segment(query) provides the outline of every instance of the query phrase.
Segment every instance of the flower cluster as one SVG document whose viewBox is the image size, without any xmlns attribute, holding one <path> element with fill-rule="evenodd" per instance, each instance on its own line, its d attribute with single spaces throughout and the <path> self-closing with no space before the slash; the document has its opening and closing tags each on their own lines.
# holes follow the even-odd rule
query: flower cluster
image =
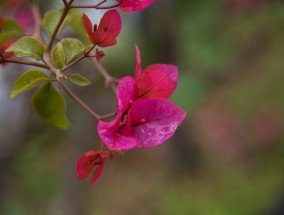
<svg viewBox="0 0 284 215">
<path fill-rule="evenodd" d="M 171 137 L 184 119 L 186 114 L 184 110 L 177 106 L 168 99 L 176 89 L 178 78 L 178 69 L 176 66 L 164 64 L 156 64 L 148 66 L 142 72 L 141 63 L 141 56 L 139 48 L 136 45 L 136 69 L 135 78 L 127 76 L 120 79 L 116 92 L 117 96 L 117 110 L 116 117 L 113 121 L 107 122 L 100 120 L 98 124 L 98 133 L 103 143 L 112 151 L 128 150 L 135 147 L 142 148 L 148 148 L 156 146 L 162 143 Z M 112 46 L 116 44 L 116 37 L 120 34 L 122 24 L 120 15 L 113 9 L 104 14 L 98 26 L 92 24 L 89 18 L 84 14 L 82 18 L 88 36 L 92 44 L 102 47 Z M 92 169 L 95 168 L 94 174 L 91 180 L 91 185 L 98 179 L 102 172 L 106 158 L 113 158 L 106 152 L 96 152 L 90 151 L 80 157 L 77 164 L 77 174 L 79 179 L 85 179 Z M 120 9 L 124 12 L 133 12 L 141 10 L 152 4 L 155 0 L 118 0 Z"/>
<path fill-rule="evenodd" d="M 135 147 L 146 148 L 157 146 L 172 136 L 178 126 L 183 120 L 186 114 L 182 109 L 167 100 L 175 90 L 177 85 L 178 71 L 177 66 L 162 64 L 149 65 L 143 72 L 140 65 L 141 63 L 140 51 L 136 46 L 136 77 L 134 78 L 128 76 L 121 79 L 117 89 L 118 105 L 117 116 L 115 120 L 108 122 L 99 121 L 98 126 L 98 133 L 103 142 L 110 150 L 127 150 Z"/>
</svg>

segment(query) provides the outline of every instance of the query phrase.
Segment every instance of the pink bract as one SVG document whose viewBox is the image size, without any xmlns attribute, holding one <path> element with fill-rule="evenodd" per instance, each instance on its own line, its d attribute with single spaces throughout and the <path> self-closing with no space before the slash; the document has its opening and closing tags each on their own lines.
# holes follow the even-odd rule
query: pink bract
<svg viewBox="0 0 284 215">
<path fill-rule="evenodd" d="M 118 36 L 121 31 L 122 25 L 122 21 L 120 16 L 118 12 L 114 9 L 110 10 L 105 13 L 100 21 L 99 26 L 95 25 L 93 26 L 91 22 L 91 21 L 86 14 L 83 14 L 83 17 L 82 17 L 85 28 L 89 38 L 92 43 L 97 45 L 101 47 L 105 47 L 112 46 L 116 44 L 116 37 Z"/>
<path fill-rule="evenodd" d="M 137 84 L 139 91 L 139 99 L 146 98 L 169 98 L 175 90 L 177 86 L 178 76 L 178 69 L 175 65 L 161 64 L 157 64 L 151 65 L 147 67 L 142 72 L 141 65 L 141 55 L 138 46 L 136 46 L 136 73 L 135 73 Z"/>
<path fill-rule="evenodd" d="M 99 121 L 98 126 L 98 133 L 103 142 L 109 149 L 116 150 L 127 150 L 135 147 L 144 148 L 154 147 L 162 143 L 173 135 L 178 126 L 182 123 L 186 115 L 185 111 L 180 108 L 166 99 L 176 90 L 178 75 L 178 70 L 176 66 L 163 64 L 157 64 L 149 66 L 144 70 L 141 69 L 141 55 L 138 47 L 136 47 L 136 79 L 128 76 L 121 79 L 117 89 L 118 106 L 116 119 L 110 122 Z"/>
<path fill-rule="evenodd" d="M 135 101 L 129 110 L 128 114 L 123 116 L 119 116 L 111 122 L 104 122 L 100 121 L 98 125 L 98 132 L 102 140 L 110 149 L 117 150 L 127 150 L 135 147 L 144 148 L 148 148 L 156 146 L 162 143 L 171 137 L 182 122 L 186 114 L 182 109 L 165 99 L 146 99 Z"/>
<path fill-rule="evenodd" d="M 157 64 L 149 66 L 141 73 L 141 75 L 136 78 L 139 91 L 139 95 L 140 99 L 145 98 L 169 98 L 175 90 L 177 86 L 178 73 L 178 69 L 176 66 L 163 64 Z"/>
<path fill-rule="evenodd" d="M 117 2 L 121 2 L 120 6 L 119 4 L 120 9 L 124 12 L 134 12 L 139 11 L 144 9 L 156 1 L 154 0 L 116 0 Z"/>
</svg>

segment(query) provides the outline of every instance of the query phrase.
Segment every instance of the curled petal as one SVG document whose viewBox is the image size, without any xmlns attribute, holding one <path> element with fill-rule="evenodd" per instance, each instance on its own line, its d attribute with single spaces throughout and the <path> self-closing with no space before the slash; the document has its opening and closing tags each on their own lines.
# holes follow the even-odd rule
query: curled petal
<svg viewBox="0 0 284 215">
<path fill-rule="evenodd" d="M 147 67 L 137 79 L 137 83 L 139 90 L 139 96 L 141 99 L 150 98 L 169 98 L 175 90 L 177 86 L 178 74 L 178 69 L 176 66 L 164 64 L 156 64 Z"/>
<path fill-rule="evenodd" d="M 115 0 L 118 2 L 122 1 L 120 5 L 119 4 L 120 9 L 124 12 L 134 12 L 139 11 L 144 9 L 156 1 L 154 0 Z"/>
<path fill-rule="evenodd" d="M 134 102 L 128 114 L 128 119 L 131 125 L 133 135 L 139 142 L 137 146 L 141 148 L 147 148 L 156 146 L 162 143 L 168 139 L 173 135 L 177 128 L 183 121 L 186 115 L 185 111 L 180 108 L 173 103 L 165 99 L 146 99 L 142 100 L 138 100 Z"/>
</svg>

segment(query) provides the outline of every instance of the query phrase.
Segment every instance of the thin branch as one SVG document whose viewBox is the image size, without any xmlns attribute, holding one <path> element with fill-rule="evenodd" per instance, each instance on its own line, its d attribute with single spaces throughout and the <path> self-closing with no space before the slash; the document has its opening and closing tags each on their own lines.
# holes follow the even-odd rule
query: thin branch
<svg viewBox="0 0 284 215">
<path fill-rule="evenodd" d="M 48 69 L 49 69 L 51 68 L 47 65 L 39 63 L 27 61 L 19 60 L 6 59 L 1 57 L 2 58 L 0 64 L 8 62 L 6 63 L 12 63 L 26 65 L 38 67 Z"/>
<path fill-rule="evenodd" d="M 59 20 L 54 30 L 47 47 L 47 50 L 50 50 L 54 40 L 59 30 L 67 15 L 70 9 L 72 4 L 74 1 L 75 0 L 71 0 L 66 4 L 65 5 L 63 11 Z"/>
<path fill-rule="evenodd" d="M 99 3 L 95 5 L 73 5 L 69 7 L 74 8 L 86 8 L 101 9 L 110 9 L 118 7 L 121 3 L 123 1 L 121 1 L 118 3 L 113 5 L 107 6 L 99 6 L 101 5 L 107 1 L 108 0 L 104 0 Z"/>
<path fill-rule="evenodd" d="M 88 112 L 95 118 L 98 120 L 100 120 L 100 115 L 99 115 L 95 112 L 85 103 L 70 90 L 72 89 L 70 89 L 65 85 L 61 82 L 60 81 L 60 85 L 67 94 L 75 101 L 83 108 Z"/>
<path fill-rule="evenodd" d="M 74 61 L 62 68 L 61 71 L 63 72 L 71 67 L 82 60 L 83 59 L 88 56 L 91 51 L 95 48 L 96 44 L 94 44 L 89 50 L 84 52 L 83 55 Z"/>
<path fill-rule="evenodd" d="M 115 78 L 110 75 L 109 74 L 99 61 L 95 58 L 91 58 L 91 60 L 94 64 L 101 75 L 104 77 L 105 81 L 105 86 L 108 87 L 106 86 L 111 86 L 114 92 L 116 92 L 116 84 L 114 84 L 118 82 L 118 79 Z"/>
<path fill-rule="evenodd" d="M 66 0 L 63 0 L 64 5 L 66 6 L 68 3 Z"/>
<path fill-rule="evenodd" d="M 36 5 L 33 1 L 32 6 L 32 12 L 34 19 L 35 24 L 34 25 L 34 31 L 33 36 L 39 40 L 42 44 L 42 45 L 46 46 L 46 44 L 44 40 L 43 39 L 41 32 L 41 25 L 42 21 L 41 16 L 38 5 Z"/>
<path fill-rule="evenodd" d="M 114 116 L 118 113 L 114 112 L 112 113 L 111 113 L 104 115 L 100 116 L 100 120 L 109 118 Z"/>
</svg>

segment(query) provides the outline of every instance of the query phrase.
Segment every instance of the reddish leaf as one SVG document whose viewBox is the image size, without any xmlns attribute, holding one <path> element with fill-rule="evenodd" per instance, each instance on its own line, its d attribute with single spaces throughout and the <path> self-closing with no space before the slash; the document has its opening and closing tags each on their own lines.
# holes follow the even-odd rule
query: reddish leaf
<svg viewBox="0 0 284 215">
<path fill-rule="evenodd" d="M 101 175 L 104 168 L 104 159 L 100 165 L 99 163 L 91 179 L 91 182 L 89 183 L 93 184 L 98 180 Z"/>
<path fill-rule="evenodd" d="M 78 179 L 82 180 L 86 178 L 89 174 L 91 171 L 93 167 L 93 164 L 97 158 L 97 153 L 93 151 L 89 151 L 83 155 L 78 159 L 76 167 L 77 173 L 77 175 Z"/>
</svg>

